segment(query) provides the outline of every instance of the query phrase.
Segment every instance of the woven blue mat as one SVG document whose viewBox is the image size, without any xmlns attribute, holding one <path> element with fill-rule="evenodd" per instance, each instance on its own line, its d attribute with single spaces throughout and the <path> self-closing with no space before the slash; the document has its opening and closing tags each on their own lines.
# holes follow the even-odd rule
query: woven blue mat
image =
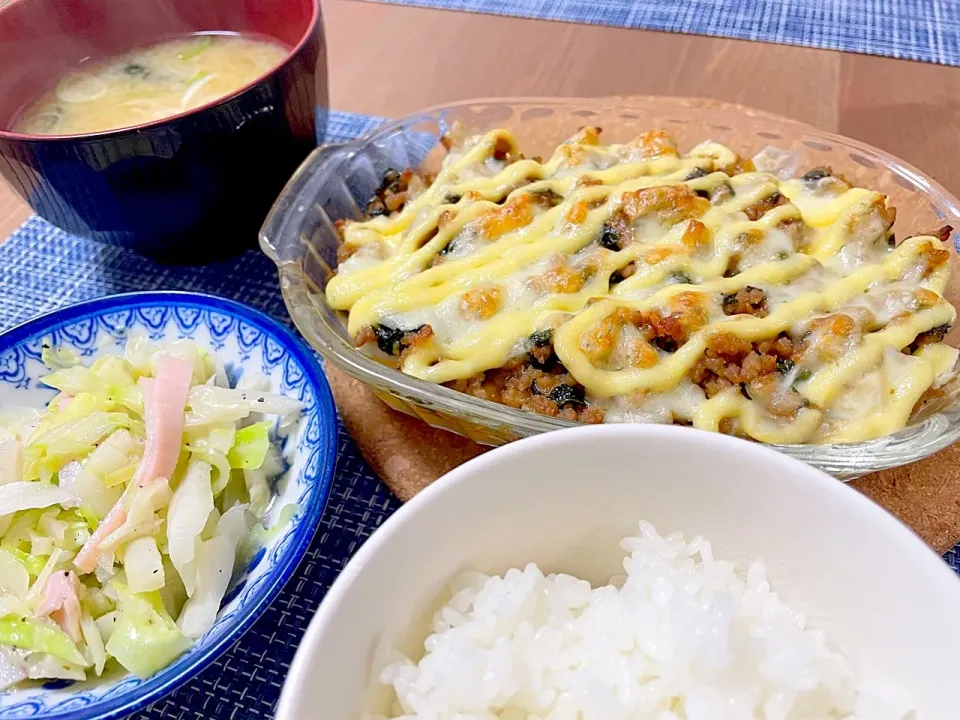
<svg viewBox="0 0 960 720">
<path fill-rule="evenodd" d="M 592 24 L 717 36 L 863 53 L 960 66 L 960 1 L 951 0 L 377 0 L 395 4 Z"/>
<path fill-rule="evenodd" d="M 133 717 L 143 720 L 242 720 L 271 717 L 296 648 L 320 600 L 355 550 L 400 505 L 374 475 L 341 425 L 337 468 L 329 502 L 312 545 L 297 572 L 271 606 L 240 642 L 191 682 Z M 250 251 L 236 259 L 199 268 L 172 268 L 154 264 L 129 251 L 77 238 L 34 216 L 0 245 L 0 331 L 61 306 L 109 294 L 145 290 L 192 290 L 233 298 L 290 322 L 279 292 L 275 265 L 259 252 Z M 331 112 L 327 129 L 331 140 L 350 139 L 377 126 L 379 119 Z"/>
<path fill-rule="evenodd" d="M 399 503 L 378 481 L 341 425 L 339 437 L 339 455 L 331 495 L 315 539 L 294 577 L 248 633 L 208 669 L 186 685 L 135 716 L 139 720 L 242 720 L 271 717 L 284 679 L 297 646 L 316 607 L 349 558 L 379 525 L 399 507 Z M 192 290 L 229 297 L 260 309 L 290 323 L 279 292 L 275 267 L 263 254 L 251 251 L 233 260 L 198 268 L 172 268 L 151 263 L 129 251 L 73 237 L 34 216 L 0 246 L 0 331 L 57 307 L 113 293 L 144 290 Z M 331 112 L 328 128 L 329 140 L 343 140 L 362 134 L 381 122 L 373 117 Z M 960 546 L 944 557 L 960 573 Z"/>
</svg>

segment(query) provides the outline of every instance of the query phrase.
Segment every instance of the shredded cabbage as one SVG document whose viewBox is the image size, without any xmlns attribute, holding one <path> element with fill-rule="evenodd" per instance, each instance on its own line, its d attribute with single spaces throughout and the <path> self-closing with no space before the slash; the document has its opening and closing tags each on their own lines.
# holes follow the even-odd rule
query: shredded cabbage
<svg viewBox="0 0 960 720">
<path fill-rule="evenodd" d="M 107 613 L 111 612 L 115 606 L 115 600 L 111 598 L 105 588 L 99 588 L 95 586 L 87 586 L 81 600 L 81 606 L 84 612 L 95 618 L 98 618 Z"/>
<path fill-rule="evenodd" d="M 167 613 L 157 592 L 136 594 L 120 583 L 116 583 L 115 588 L 118 594 L 119 610 L 110 636 L 105 646 L 106 651 L 130 672 L 145 678 L 166 666 L 187 649 L 191 643 L 190 639 L 182 633 Z"/>
<path fill-rule="evenodd" d="M 21 651 L 0 646 L 0 691 L 3 691 L 15 685 L 28 677 L 26 665 Z"/>
<path fill-rule="evenodd" d="M 5 428 L 0 427 L 0 485 L 16 482 L 22 480 L 22 448 L 15 435 Z"/>
<path fill-rule="evenodd" d="M 129 430 L 121 429 L 111 434 L 84 460 L 81 471 L 73 483 L 74 490 L 83 502 L 84 506 L 93 511 L 99 518 L 103 518 L 119 499 L 126 485 L 133 476 L 143 454 L 143 440 L 134 436 Z M 60 484 L 64 485 L 64 469 L 60 470 Z"/>
<path fill-rule="evenodd" d="M 287 504 L 281 508 L 277 520 L 272 527 L 267 528 L 260 522 L 255 523 L 246 537 L 241 543 L 238 555 L 244 564 L 248 563 L 260 548 L 264 546 L 286 527 L 301 510 L 300 506 L 296 504 Z"/>
<path fill-rule="evenodd" d="M 163 555 L 163 568 L 165 583 L 159 592 L 165 609 L 171 617 L 179 617 L 183 607 L 187 600 L 187 593 L 179 574 L 167 555 Z"/>
<path fill-rule="evenodd" d="M 171 495 L 167 481 L 162 478 L 144 487 L 130 485 L 128 495 L 120 500 L 127 508 L 125 521 L 115 530 L 103 538 L 100 545 L 103 549 L 110 551 L 122 544 L 131 542 L 138 538 L 152 535 L 160 531 L 163 521 L 159 514 L 169 504 Z"/>
<path fill-rule="evenodd" d="M 102 615 L 95 620 L 96 625 L 102 640 L 105 644 L 109 643 L 116 625 L 119 615 L 118 611 L 110 611 Z"/>
<path fill-rule="evenodd" d="M 204 428 L 198 433 L 188 433 L 188 442 L 187 446 L 191 453 L 218 453 L 227 455 L 238 441 L 238 433 L 235 424 L 225 424 L 224 426 L 208 429 Z"/>
<path fill-rule="evenodd" d="M 0 406 L 0 426 L 21 439 L 30 435 L 44 416 L 43 412 L 34 408 L 10 405 Z"/>
<path fill-rule="evenodd" d="M 151 536 L 145 536 L 130 542 L 126 549 L 124 557 L 124 565 L 130 590 L 137 593 L 147 592 L 162 589 L 165 578 L 162 559 L 155 539 Z"/>
<path fill-rule="evenodd" d="M 226 372 L 225 365 L 219 357 L 214 356 L 213 360 L 215 368 L 214 374 L 209 378 L 205 384 L 228 388 L 229 386 L 229 381 Z"/>
<path fill-rule="evenodd" d="M 52 622 L 33 618 L 19 618 L 12 616 L 0 617 L 0 644 L 36 652 L 51 654 L 71 664 L 86 667 L 87 663 L 74 642 Z"/>
<path fill-rule="evenodd" d="M 4 551 L 20 563 L 30 576 L 36 577 L 42 570 L 46 562 L 44 558 L 28 554 L 12 547 L 4 548 Z"/>
<path fill-rule="evenodd" d="M 81 629 L 85 646 L 85 653 L 88 663 L 94 666 L 95 672 L 98 676 L 102 675 L 107 658 L 104 641 L 96 622 L 90 614 L 84 614 L 81 620 Z"/>
<path fill-rule="evenodd" d="M 142 423 L 123 412 L 108 412 L 101 410 L 92 410 L 78 418 L 68 420 L 48 429 L 41 425 L 29 439 L 25 452 L 24 480 L 40 479 L 48 481 L 65 465 L 75 459 L 85 457 L 93 451 L 98 443 L 115 431 L 122 428 L 129 429 L 139 427 Z M 68 405 L 68 411 L 79 403 L 90 405 L 84 398 L 90 395 L 79 395 Z"/>
<path fill-rule="evenodd" d="M 269 505 L 271 493 L 265 473 L 260 469 L 244 469 L 243 474 L 244 480 L 247 491 L 251 511 L 258 517 L 262 517 L 266 511 Z"/>
<path fill-rule="evenodd" d="M 53 347 L 48 344 L 44 343 L 41 350 L 41 360 L 45 366 L 52 369 L 59 368 L 67 368 L 80 363 L 82 358 L 72 348 L 66 347 Z"/>
<path fill-rule="evenodd" d="M 281 416 L 281 423 L 299 412 L 301 406 L 297 401 L 278 395 L 254 391 L 250 392 L 220 388 L 215 386 L 204 385 L 192 387 L 188 400 L 188 410 L 186 416 L 186 425 L 188 429 L 217 423 L 234 422 L 244 419 L 252 412 L 273 414 Z"/>
<path fill-rule="evenodd" d="M 71 663 L 66 663 L 61 659 L 51 654 L 43 653 L 30 653 L 25 660 L 29 679 L 41 679 L 54 678 L 78 681 L 84 680 L 86 676 L 82 667 Z"/>
<path fill-rule="evenodd" d="M 259 422 L 243 428 L 236 432 L 236 439 L 234 444 L 227 455 L 231 467 L 239 469 L 259 469 L 263 464 L 270 446 L 269 434 L 272 427 L 270 422 Z"/>
<path fill-rule="evenodd" d="M 222 600 L 231 579 L 237 555 L 237 547 L 249 530 L 246 520 L 246 509 L 242 506 L 235 506 L 222 515 L 217 524 L 214 537 L 201 543 L 197 551 L 196 566 L 196 585 L 194 591 L 186 603 L 178 620 L 178 624 L 186 635 L 196 640 L 212 627 Z"/>
<path fill-rule="evenodd" d="M 161 349 L 150 356 L 150 369 L 152 375 L 156 375 L 160 363 L 164 356 L 174 357 L 189 362 L 193 368 L 193 375 L 195 384 L 203 384 L 214 373 L 215 369 L 213 361 L 208 359 L 202 349 L 193 342 L 188 340 L 179 340 L 167 344 Z"/>
<path fill-rule="evenodd" d="M 192 595 L 196 584 L 196 569 L 194 563 L 202 532 L 210 515 L 214 509 L 212 488 L 210 481 L 211 468 L 209 464 L 201 461 L 191 461 L 184 478 L 170 502 L 167 523 L 168 554 L 182 581 L 188 595 Z"/>
<path fill-rule="evenodd" d="M 272 478 L 276 477 L 284 472 L 286 467 L 285 463 L 277 446 L 271 443 L 265 456 L 264 461 L 260 469 L 262 470 L 267 478 Z"/>
<path fill-rule="evenodd" d="M 143 401 L 142 392 L 118 358 L 108 357 L 100 366 L 95 365 L 90 368 L 76 366 L 61 370 L 41 378 L 41 383 L 75 397 L 82 395 L 91 395 L 110 404 L 120 405 L 137 414 L 143 414 Z"/>
<path fill-rule="evenodd" d="M 238 380 L 236 384 L 236 389 L 246 391 L 265 392 L 269 390 L 269 379 L 265 376 L 259 373 L 244 373 Z"/>
<path fill-rule="evenodd" d="M 61 505 L 65 507 L 77 507 L 80 503 L 79 499 L 67 489 L 46 483 L 21 481 L 0 486 L 0 515 L 6 515 L 29 509 L 45 508 L 54 505 Z"/>
<path fill-rule="evenodd" d="M 11 595 L 20 600 L 25 599 L 30 587 L 30 574 L 23 564 L 8 551 L 0 548 L 0 591 Z"/>
<path fill-rule="evenodd" d="M 41 571 L 37 574 L 36 579 L 27 594 L 26 602 L 33 604 L 38 601 L 42 593 L 47 581 L 54 572 L 59 569 L 59 564 L 68 558 L 69 554 L 65 551 L 54 549 L 50 554 Z"/>
<path fill-rule="evenodd" d="M 112 660 L 144 678 L 168 664 L 213 626 L 232 576 L 295 512 L 295 505 L 282 508 L 279 522 L 268 531 L 260 523 L 272 501 L 271 480 L 285 471 L 282 457 L 271 435 L 299 417 L 300 402 L 270 393 L 267 377 L 247 372 L 231 390 L 222 360 L 189 340 L 158 344 L 137 336 L 129 338 L 123 355 L 104 354 L 88 366 L 69 348 L 44 348 L 42 358 L 51 371 L 41 382 L 57 392 L 44 411 L 27 408 L 0 407 L 0 690 L 28 678 L 86 679 L 103 674 Z"/>
</svg>

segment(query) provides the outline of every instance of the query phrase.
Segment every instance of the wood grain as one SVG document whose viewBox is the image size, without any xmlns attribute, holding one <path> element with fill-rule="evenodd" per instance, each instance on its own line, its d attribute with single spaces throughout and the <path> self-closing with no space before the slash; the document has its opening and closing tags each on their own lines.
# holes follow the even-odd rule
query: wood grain
<svg viewBox="0 0 960 720">
<path fill-rule="evenodd" d="M 836 88 L 840 55 L 816 50 L 704 37 L 353 2 L 332 1 L 324 5 L 329 28 L 344 26 L 365 28 L 362 36 L 329 33 L 333 106 L 349 98 L 345 109 L 374 113 L 405 114 L 427 105 L 476 97 L 535 95 L 592 97 L 637 94 L 699 96 L 733 101 L 785 114 L 827 128 L 836 124 L 836 92 L 821 93 L 823 88 Z M 402 38 L 402 64 L 391 73 L 373 74 L 370 67 L 380 64 L 398 38 Z M 415 80 L 396 82 L 398 76 Z"/>
<path fill-rule="evenodd" d="M 0 180 L 0 242 L 11 234 L 31 214 L 29 207 L 12 191 L 5 181 Z"/>
<path fill-rule="evenodd" d="M 960 129 L 960 68 L 947 67 L 857 55 L 843 55 L 841 64 L 840 81 L 837 90 L 840 110 L 836 130 L 840 133 L 868 142 L 909 161 L 943 184 L 955 194 L 960 194 L 960 166 L 953 151 Z"/>
<path fill-rule="evenodd" d="M 654 94 L 707 97 L 750 105 L 857 138 L 899 155 L 934 176 L 955 193 L 960 193 L 960 168 L 951 158 L 960 127 L 960 68 L 798 47 L 715 38 L 413 8 L 345 0 L 331 0 L 324 5 L 328 27 L 333 107 L 394 117 L 426 106 L 473 97 L 539 95 L 593 97 L 615 95 Z M 402 38 L 402 63 L 393 73 L 380 72 L 385 60 L 395 49 L 397 38 Z M 342 28 L 363 28 L 363 32 L 336 32 Z"/>
</svg>

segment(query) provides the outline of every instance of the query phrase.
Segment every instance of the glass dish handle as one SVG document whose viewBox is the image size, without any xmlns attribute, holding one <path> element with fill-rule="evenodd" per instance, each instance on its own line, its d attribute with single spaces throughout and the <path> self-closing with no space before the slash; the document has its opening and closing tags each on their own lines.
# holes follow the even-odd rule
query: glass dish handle
<svg viewBox="0 0 960 720">
<path fill-rule="evenodd" d="M 323 195 L 323 187 L 331 176 L 328 170 L 342 162 L 344 143 L 332 143 L 318 146 L 307 157 L 284 187 L 271 209 L 260 230 L 259 240 L 262 251 L 278 265 L 300 261 L 306 252 L 306 244 L 311 240 L 303 236 L 304 228 L 316 225 L 318 215 L 329 221 L 322 209 L 318 207 L 318 198 Z"/>
</svg>

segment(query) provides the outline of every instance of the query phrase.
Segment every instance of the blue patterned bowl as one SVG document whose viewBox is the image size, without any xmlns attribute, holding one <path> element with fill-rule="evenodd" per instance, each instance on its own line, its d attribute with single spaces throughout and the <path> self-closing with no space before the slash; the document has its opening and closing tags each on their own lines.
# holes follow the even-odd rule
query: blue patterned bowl
<svg viewBox="0 0 960 720">
<path fill-rule="evenodd" d="M 7 404 L 41 406 L 53 397 L 54 391 L 39 384 L 37 379 L 48 372 L 40 360 L 42 344 L 74 348 L 89 363 L 99 355 L 121 352 L 128 334 L 142 333 L 156 340 L 189 338 L 210 349 L 224 361 L 231 380 L 245 371 L 258 372 L 270 379 L 271 391 L 299 399 L 305 407 L 297 429 L 286 438 L 282 453 L 289 467 L 277 484 L 278 500 L 273 503 L 268 523 L 275 523 L 283 505 L 297 503 L 301 510 L 234 579 L 214 627 L 173 664 L 146 680 L 125 674 L 95 682 L 67 684 L 61 681 L 0 694 L 0 719 L 34 717 L 78 720 L 120 718 L 144 707 L 196 675 L 247 631 L 293 573 L 312 539 L 328 497 L 336 459 L 336 413 L 329 389 L 315 355 L 281 324 L 258 311 L 223 298 L 184 292 L 145 292 L 118 295 L 82 303 L 39 317 L 0 335 L 0 406 Z"/>
</svg>

